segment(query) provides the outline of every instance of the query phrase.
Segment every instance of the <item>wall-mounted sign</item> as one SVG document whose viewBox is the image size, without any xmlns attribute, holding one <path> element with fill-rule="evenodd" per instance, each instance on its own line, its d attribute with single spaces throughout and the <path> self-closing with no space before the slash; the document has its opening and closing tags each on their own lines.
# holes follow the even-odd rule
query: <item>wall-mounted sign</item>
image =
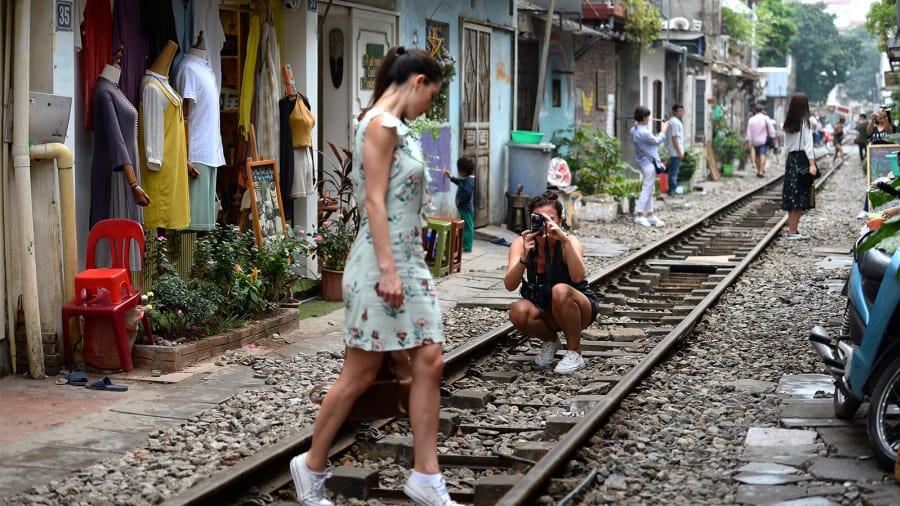
<svg viewBox="0 0 900 506">
<path fill-rule="evenodd" d="M 384 59 L 385 47 L 383 44 L 369 43 L 366 46 L 366 51 L 363 57 L 362 65 L 363 70 L 360 87 L 365 90 L 371 90 L 375 88 L 375 83 L 378 70 Z"/>
<path fill-rule="evenodd" d="M 313 12 L 317 12 L 317 8 L 318 2 L 317 0 L 308 0 L 307 7 L 308 7 L 308 11 Z"/>
<path fill-rule="evenodd" d="M 73 2 L 70 0 L 56 0 L 56 31 L 73 31 Z"/>
</svg>

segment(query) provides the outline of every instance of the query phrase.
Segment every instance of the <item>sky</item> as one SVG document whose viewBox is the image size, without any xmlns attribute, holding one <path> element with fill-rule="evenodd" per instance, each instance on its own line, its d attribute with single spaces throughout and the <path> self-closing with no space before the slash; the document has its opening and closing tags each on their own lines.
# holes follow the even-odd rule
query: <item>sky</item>
<svg viewBox="0 0 900 506">
<path fill-rule="evenodd" d="M 878 0 L 800 0 L 804 3 L 815 3 L 822 2 L 828 5 L 827 11 L 836 15 L 836 24 L 839 29 L 863 24 L 870 5 Z"/>
</svg>

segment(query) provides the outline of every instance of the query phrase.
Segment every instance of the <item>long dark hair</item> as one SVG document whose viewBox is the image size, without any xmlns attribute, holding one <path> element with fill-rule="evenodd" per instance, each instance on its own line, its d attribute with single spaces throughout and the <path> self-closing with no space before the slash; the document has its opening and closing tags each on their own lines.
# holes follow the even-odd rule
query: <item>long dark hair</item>
<svg viewBox="0 0 900 506">
<path fill-rule="evenodd" d="M 809 102 L 807 95 L 801 92 L 793 94 L 790 101 L 787 115 L 783 124 L 783 130 L 788 133 L 795 133 L 800 132 L 805 122 L 807 127 L 810 115 Z"/>
<path fill-rule="evenodd" d="M 563 206 L 559 199 L 558 195 L 555 193 L 547 190 L 544 194 L 533 197 L 528 204 L 529 213 L 533 213 L 535 209 L 551 205 L 555 207 L 558 217 L 563 218 Z"/>
<path fill-rule="evenodd" d="M 442 81 L 442 68 L 431 54 L 424 50 L 416 48 L 407 49 L 403 46 L 391 47 L 380 66 L 377 73 L 370 107 L 378 101 L 392 84 L 404 84 L 412 75 L 423 74 L 428 84 Z"/>
</svg>

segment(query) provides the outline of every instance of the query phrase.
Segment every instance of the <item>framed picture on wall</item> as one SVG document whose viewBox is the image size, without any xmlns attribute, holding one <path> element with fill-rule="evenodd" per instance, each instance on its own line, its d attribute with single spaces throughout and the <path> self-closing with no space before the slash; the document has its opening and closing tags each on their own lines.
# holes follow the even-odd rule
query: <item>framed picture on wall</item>
<svg viewBox="0 0 900 506">
<path fill-rule="evenodd" d="M 282 199 L 280 193 L 280 184 L 278 172 L 275 160 L 247 161 L 249 188 L 251 199 L 251 211 L 254 231 L 258 245 L 262 245 L 266 237 L 284 235 L 287 227 L 283 211 Z"/>
<path fill-rule="evenodd" d="M 604 70 L 597 69 L 595 75 L 595 106 L 597 110 L 607 110 L 607 99 L 608 95 L 606 82 L 607 72 Z"/>
</svg>

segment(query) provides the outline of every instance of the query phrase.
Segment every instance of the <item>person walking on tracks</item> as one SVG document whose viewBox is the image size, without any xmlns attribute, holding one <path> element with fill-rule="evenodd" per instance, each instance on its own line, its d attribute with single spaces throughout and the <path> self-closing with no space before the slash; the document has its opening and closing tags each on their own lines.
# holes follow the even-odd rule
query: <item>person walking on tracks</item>
<svg viewBox="0 0 900 506">
<path fill-rule="evenodd" d="M 766 172 L 766 159 L 768 152 L 768 143 L 769 139 L 774 139 L 776 135 L 775 129 L 770 122 L 763 106 L 759 104 L 755 106 L 755 114 L 748 120 L 746 132 L 746 139 L 752 148 L 754 161 L 757 171 L 757 177 L 764 177 Z"/>
<path fill-rule="evenodd" d="M 399 46 L 390 49 L 377 72 L 371 107 L 362 115 L 356 134 L 351 175 L 356 201 L 363 205 L 359 231 L 348 258 L 343 278 L 343 293 L 345 304 L 345 361 L 340 376 L 325 397 L 316 420 L 310 451 L 293 458 L 289 465 L 300 504 L 308 506 L 325 506 L 333 504 L 324 494 L 328 450 L 355 403 L 376 378 L 386 351 L 409 358 L 413 378 L 409 395 L 409 414 L 414 446 L 414 469 L 403 490 L 416 504 L 454 506 L 438 467 L 437 438 L 443 363 L 442 349 L 443 335 L 442 318 L 433 280 L 424 258 L 421 236 L 431 196 L 429 177 L 420 145 L 407 122 L 427 112 L 442 83 L 442 71 L 436 60 L 426 51 Z"/>
<path fill-rule="evenodd" d="M 547 367 L 552 365 L 559 347 L 557 332 L 563 331 L 567 342 L 567 350 L 553 371 L 559 374 L 571 374 L 586 367 L 581 352 L 581 332 L 595 321 L 599 311 L 599 304 L 585 277 L 584 248 L 577 238 L 564 232 L 560 227 L 563 207 L 555 194 L 547 192 L 530 200 L 531 226 L 510 245 L 508 266 L 504 281 L 505 288 L 511 292 L 521 285 L 522 299 L 512 304 L 509 314 L 510 320 L 519 331 L 543 341 L 542 350 L 535 360 L 536 365 Z"/>
<path fill-rule="evenodd" d="M 635 149 L 635 157 L 640 169 L 642 184 L 642 189 L 635 210 L 635 223 L 645 227 L 655 226 L 660 227 L 664 226 L 664 222 L 654 215 L 653 200 L 657 175 L 666 171 L 660 159 L 658 152 L 658 146 L 664 142 L 669 125 L 668 121 L 662 121 L 661 132 L 657 135 L 653 135 L 649 127 L 650 117 L 650 110 L 643 106 L 638 106 L 634 113 L 634 119 L 636 123 L 631 129 L 631 134 Z"/>
<path fill-rule="evenodd" d="M 783 127 L 785 134 L 785 145 L 788 152 L 782 192 L 782 210 L 788 212 L 788 230 L 787 238 L 793 240 L 802 240 L 810 238 L 798 229 L 800 218 L 804 211 L 815 208 L 815 189 L 812 184 L 818 173 L 814 153 L 813 133 L 810 123 L 810 112 L 807 94 L 795 93 L 791 98 Z"/>
</svg>

